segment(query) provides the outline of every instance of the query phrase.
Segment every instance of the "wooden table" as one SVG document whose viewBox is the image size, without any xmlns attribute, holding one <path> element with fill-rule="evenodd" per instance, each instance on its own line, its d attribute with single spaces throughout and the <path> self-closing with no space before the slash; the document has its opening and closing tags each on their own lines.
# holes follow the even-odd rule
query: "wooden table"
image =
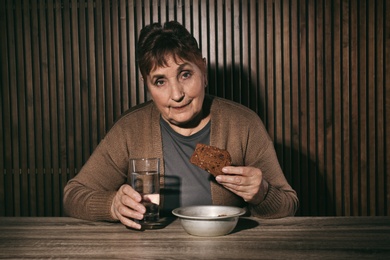
<svg viewBox="0 0 390 260">
<path fill-rule="evenodd" d="M 334 259 L 343 259 L 347 258 L 356 259 L 390 259 L 390 217 L 295 217 L 272 220 L 266 220 L 251 218 L 241 218 L 236 229 L 230 234 L 226 236 L 205 238 L 188 235 L 182 228 L 178 219 L 163 229 L 142 231 L 129 230 L 119 223 L 91 222 L 71 218 L 3 217 L 0 220 L 0 259 L 8 258 L 17 259 L 24 258 L 123 259 L 255 259 L 317 259 L 321 258 Z"/>
</svg>

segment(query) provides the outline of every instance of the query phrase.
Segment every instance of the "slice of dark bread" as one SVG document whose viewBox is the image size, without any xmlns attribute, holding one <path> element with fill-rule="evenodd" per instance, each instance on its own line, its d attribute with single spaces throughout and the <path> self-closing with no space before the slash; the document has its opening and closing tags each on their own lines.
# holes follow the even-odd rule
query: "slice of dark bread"
<svg viewBox="0 0 390 260">
<path fill-rule="evenodd" d="M 216 147 L 203 144 L 197 144 L 195 150 L 190 159 L 191 163 L 205 170 L 211 174 L 215 176 L 223 174 L 222 167 L 231 165 L 231 156 L 227 150 L 221 149 Z"/>
</svg>

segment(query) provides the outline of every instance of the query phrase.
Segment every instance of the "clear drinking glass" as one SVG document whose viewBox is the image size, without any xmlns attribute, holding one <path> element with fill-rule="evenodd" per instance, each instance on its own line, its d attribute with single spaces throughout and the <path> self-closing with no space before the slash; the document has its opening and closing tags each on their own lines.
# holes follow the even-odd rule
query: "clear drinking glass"
<svg viewBox="0 0 390 260">
<path fill-rule="evenodd" d="M 159 216 L 160 194 L 160 158 L 140 158 L 138 159 L 130 159 L 129 164 L 129 174 L 130 184 L 137 192 L 141 194 L 142 198 L 142 204 L 146 207 L 146 211 L 142 220 L 134 220 L 141 224 L 144 229 L 152 228 L 156 225 L 159 225 Z"/>
</svg>

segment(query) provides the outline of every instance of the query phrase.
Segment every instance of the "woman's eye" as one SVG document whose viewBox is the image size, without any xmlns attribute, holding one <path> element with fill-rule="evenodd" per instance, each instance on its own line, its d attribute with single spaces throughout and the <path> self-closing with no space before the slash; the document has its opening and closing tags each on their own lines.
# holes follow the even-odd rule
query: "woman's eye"
<svg viewBox="0 0 390 260">
<path fill-rule="evenodd" d="M 164 83 L 164 81 L 162 80 L 156 80 L 154 84 L 157 86 L 162 86 Z"/>
<path fill-rule="evenodd" d="M 181 77 L 182 79 L 186 79 L 191 77 L 191 73 L 188 71 L 184 71 L 183 73 L 182 71 Z"/>
</svg>

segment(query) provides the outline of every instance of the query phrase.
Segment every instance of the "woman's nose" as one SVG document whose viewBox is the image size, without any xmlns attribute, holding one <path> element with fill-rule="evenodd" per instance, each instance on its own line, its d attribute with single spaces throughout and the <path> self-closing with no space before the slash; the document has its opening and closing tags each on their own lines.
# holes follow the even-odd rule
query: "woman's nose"
<svg viewBox="0 0 390 260">
<path fill-rule="evenodd" d="M 182 87 L 180 83 L 178 82 L 176 82 L 172 84 L 171 93 L 171 99 L 177 102 L 179 102 L 183 99 L 185 95 Z"/>
</svg>

